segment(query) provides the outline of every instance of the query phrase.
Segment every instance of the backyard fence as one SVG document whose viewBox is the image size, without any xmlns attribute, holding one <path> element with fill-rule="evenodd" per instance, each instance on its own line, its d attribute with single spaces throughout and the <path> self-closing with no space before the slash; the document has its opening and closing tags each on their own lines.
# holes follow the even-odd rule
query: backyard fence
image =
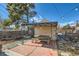
<svg viewBox="0 0 79 59">
<path fill-rule="evenodd" d="M 66 33 L 66 35 L 59 35 L 58 38 L 58 45 L 59 55 L 79 55 L 79 34 L 77 33 Z"/>
<path fill-rule="evenodd" d="M 0 31 L 0 40 L 6 39 L 4 40 L 15 39 L 21 38 L 25 35 L 28 35 L 27 31 Z"/>
</svg>

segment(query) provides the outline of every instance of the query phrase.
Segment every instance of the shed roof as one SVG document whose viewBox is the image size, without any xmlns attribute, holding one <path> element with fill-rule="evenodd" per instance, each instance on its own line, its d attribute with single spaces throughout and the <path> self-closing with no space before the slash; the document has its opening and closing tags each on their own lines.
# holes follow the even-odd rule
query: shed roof
<svg viewBox="0 0 79 59">
<path fill-rule="evenodd" d="M 45 22 L 43 23 L 35 23 L 25 24 L 28 25 L 39 26 L 48 26 L 52 25 L 53 26 L 57 26 L 58 24 L 58 22 Z"/>
</svg>

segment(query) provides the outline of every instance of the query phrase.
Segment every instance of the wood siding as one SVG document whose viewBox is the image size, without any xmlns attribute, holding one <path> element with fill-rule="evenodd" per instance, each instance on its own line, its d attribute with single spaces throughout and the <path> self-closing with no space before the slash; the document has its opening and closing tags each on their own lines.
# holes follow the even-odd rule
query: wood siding
<svg viewBox="0 0 79 59">
<path fill-rule="evenodd" d="M 40 26 L 36 26 L 35 28 L 34 26 L 35 32 L 35 37 L 39 36 L 40 35 L 47 35 L 51 37 L 51 25 L 50 27 Z M 56 35 L 56 27 L 52 27 L 52 37 Z"/>
</svg>

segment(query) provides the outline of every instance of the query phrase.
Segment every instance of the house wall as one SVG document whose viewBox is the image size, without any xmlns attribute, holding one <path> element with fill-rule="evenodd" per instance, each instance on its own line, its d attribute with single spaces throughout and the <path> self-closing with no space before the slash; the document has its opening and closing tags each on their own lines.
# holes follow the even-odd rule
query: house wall
<svg viewBox="0 0 79 59">
<path fill-rule="evenodd" d="M 76 27 L 76 30 L 79 30 L 79 27 Z"/>
<path fill-rule="evenodd" d="M 74 31 L 71 29 L 61 29 L 61 31 L 60 32 L 64 34 L 67 33 L 72 33 Z"/>
<path fill-rule="evenodd" d="M 51 27 L 39 26 L 35 27 L 34 26 L 35 32 L 35 37 L 36 37 L 40 35 L 47 35 L 51 37 Z M 56 32 L 56 27 L 52 27 L 52 36 L 55 36 Z"/>
<path fill-rule="evenodd" d="M 79 31 L 79 27 L 77 27 L 79 26 L 75 27 L 74 33 L 78 32 L 76 33 L 78 33 Z"/>
</svg>

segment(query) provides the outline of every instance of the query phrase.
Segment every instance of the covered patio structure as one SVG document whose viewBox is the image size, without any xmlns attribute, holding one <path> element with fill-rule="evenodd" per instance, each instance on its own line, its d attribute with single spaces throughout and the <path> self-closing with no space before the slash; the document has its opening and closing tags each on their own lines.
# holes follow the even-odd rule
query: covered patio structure
<svg viewBox="0 0 79 59">
<path fill-rule="evenodd" d="M 49 43 L 49 41 L 53 40 L 54 42 L 56 40 L 57 28 L 58 22 L 43 22 L 39 23 L 27 24 L 28 25 L 32 25 L 33 32 L 32 33 L 34 34 L 32 34 L 34 37 L 34 39 L 37 38 L 42 41 L 45 41 Z"/>
</svg>

